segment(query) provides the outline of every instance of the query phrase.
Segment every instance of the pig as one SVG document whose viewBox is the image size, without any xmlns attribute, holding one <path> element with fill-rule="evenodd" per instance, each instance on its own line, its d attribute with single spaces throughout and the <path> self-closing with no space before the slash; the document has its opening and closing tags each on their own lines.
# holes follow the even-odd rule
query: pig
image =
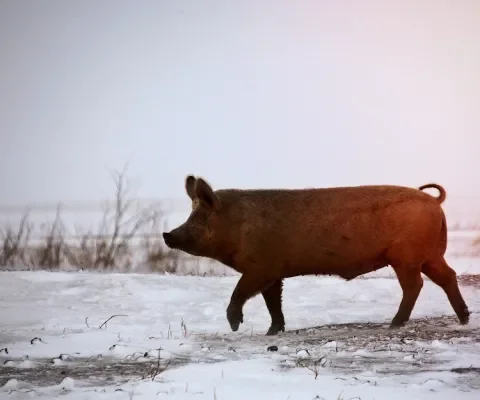
<svg viewBox="0 0 480 400">
<path fill-rule="evenodd" d="M 241 276 L 231 296 L 226 315 L 232 331 L 237 331 L 243 320 L 243 307 L 247 300 L 261 293 L 271 317 L 271 325 L 266 334 L 275 335 L 285 331 L 285 320 L 282 308 L 283 279 L 304 275 L 335 275 L 348 281 L 367 273 L 391 266 L 395 272 L 402 290 L 402 298 L 397 312 L 390 324 L 390 328 L 402 327 L 408 321 L 423 285 L 422 273 L 443 289 L 461 324 L 468 324 L 470 313 L 459 289 L 455 271 L 446 263 L 444 256 L 447 245 L 447 223 L 441 204 L 446 199 L 446 191 L 442 186 L 432 183 L 416 188 L 388 185 L 294 189 L 254 189 L 250 190 L 230 189 L 213 190 L 204 178 L 188 175 L 185 181 L 186 192 L 192 202 L 192 210 L 187 220 L 175 229 L 163 233 L 164 242 L 169 247 L 192 255 L 214 259 L 236 270 Z M 430 187 L 440 192 L 438 198 L 423 191 Z"/>
</svg>

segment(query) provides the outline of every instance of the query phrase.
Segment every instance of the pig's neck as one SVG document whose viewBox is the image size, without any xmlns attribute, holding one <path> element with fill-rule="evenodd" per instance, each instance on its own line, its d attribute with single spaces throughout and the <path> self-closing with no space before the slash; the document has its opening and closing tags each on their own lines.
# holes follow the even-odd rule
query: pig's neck
<svg viewBox="0 0 480 400">
<path fill-rule="evenodd" d="M 243 272 L 238 269 L 236 259 L 237 251 L 231 246 L 226 243 L 222 243 L 209 250 L 208 253 L 203 256 L 216 260 L 229 267 L 232 268 L 238 272 Z"/>
</svg>

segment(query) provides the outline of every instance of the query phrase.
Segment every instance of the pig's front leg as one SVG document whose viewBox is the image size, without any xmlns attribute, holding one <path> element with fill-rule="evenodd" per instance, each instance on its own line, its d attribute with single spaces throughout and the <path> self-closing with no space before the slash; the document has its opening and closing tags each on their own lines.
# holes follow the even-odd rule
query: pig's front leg
<svg viewBox="0 0 480 400">
<path fill-rule="evenodd" d="M 262 292 L 266 305 L 271 317 L 271 325 L 266 335 L 275 335 L 279 332 L 285 332 L 285 321 L 284 316 L 282 310 L 282 302 L 283 282 L 281 279 L 276 281 Z"/>
<path fill-rule="evenodd" d="M 232 331 L 237 331 L 241 322 L 243 324 L 243 307 L 247 300 L 261 292 L 276 280 L 270 277 L 255 275 L 257 274 L 245 273 L 239 280 L 232 294 L 230 302 L 227 308 L 227 319 L 230 324 Z"/>
</svg>

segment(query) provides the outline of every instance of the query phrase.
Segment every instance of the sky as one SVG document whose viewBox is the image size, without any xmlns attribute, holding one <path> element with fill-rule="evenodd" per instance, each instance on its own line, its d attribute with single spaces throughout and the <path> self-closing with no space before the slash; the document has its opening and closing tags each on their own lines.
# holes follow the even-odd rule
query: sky
<svg viewBox="0 0 480 400">
<path fill-rule="evenodd" d="M 415 186 L 434 181 L 445 186 L 450 198 L 480 199 L 480 2 L 475 0 L 329 1 L 218 0 L 142 1 L 109 0 L 53 1 L 1 0 L 0 13 L 0 204 L 18 204 L 54 201 L 97 201 L 114 194 L 109 169 L 122 169 L 126 162 L 141 197 L 186 199 L 183 182 L 187 173 L 202 176 L 216 188 L 292 188 L 376 184 L 396 184 Z"/>
</svg>

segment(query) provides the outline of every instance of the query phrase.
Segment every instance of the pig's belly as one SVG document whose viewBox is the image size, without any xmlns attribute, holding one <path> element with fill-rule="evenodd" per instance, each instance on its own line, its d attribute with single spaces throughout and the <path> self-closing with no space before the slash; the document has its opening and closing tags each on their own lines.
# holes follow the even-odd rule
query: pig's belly
<svg viewBox="0 0 480 400">
<path fill-rule="evenodd" d="M 317 260 L 314 262 L 303 262 L 295 263 L 294 261 L 289 263 L 283 270 L 285 277 L 291 277 L 301 275 L 336 275 L 348 280 L 352 279 L 356 277 L 388 266 L 388 261 L 381 256 L 368 259 L 348 259 L 346 258 L 340 261 L 324 260 Z"/>
<path fill-rule="evenodd" d="M 283 263 L 285 272 L 292 275 L 323 274 L 337 275 L 348 279 L 352 279 L 357 276 L 380 269 L 388 265 L 387 254 L 389 244 L 385 238 L 361 237 L 356 239 L 351 237 L 346 237 L 340 240 L 332 241 L 327 239 L 315 241 L 306 241 L 301 244 L 297 243 L 292 243 L 288 246 L 284 246 L 284 256 Z M 282 252 L 283 251 L 279 251 L 279 256 Z"/>
</svg>

